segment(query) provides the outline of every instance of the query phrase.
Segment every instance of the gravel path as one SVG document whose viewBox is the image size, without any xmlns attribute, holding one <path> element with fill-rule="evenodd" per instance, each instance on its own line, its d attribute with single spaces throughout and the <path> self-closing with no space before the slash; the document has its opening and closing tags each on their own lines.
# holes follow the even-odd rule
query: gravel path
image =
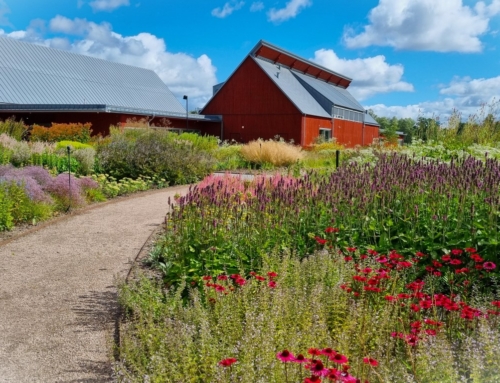
<svg viewBox="0 0 500 383">
<path fill-rule="evenodd" d="M 133 260 L 149 236 L 163 220 L 168 208 L 167 197 L 186 192 L 187 187 L 176 187 L 134 196 L 84 211 L 56 221 L 36 231 L 0 244 L 0 382 L 19 383 L 30 382 L 110 382 L 112 373 L 109 353 L 117 311 L 115 276 L 125 276 Z"/>
</svg>

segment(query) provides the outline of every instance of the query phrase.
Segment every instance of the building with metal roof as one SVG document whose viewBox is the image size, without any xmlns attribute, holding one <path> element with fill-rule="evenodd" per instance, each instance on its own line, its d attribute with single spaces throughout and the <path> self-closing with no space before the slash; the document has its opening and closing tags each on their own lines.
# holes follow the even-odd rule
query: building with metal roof
<svg viewBox="0 0 500 383">
<path fill-rule="evenodd" d="M 91 122 L 94 133 L 107 133 L 109 126 L 125 122 L 131 118 L 145 118 L 153 124 L 163 118 L 168 119 L 175 128 L 182 129 L 186 128 L 199 130 L 199 126 L 203 125 L 212 130 L 220 129 L 221 119 L 217 116 L 208 116 L 188 114 L 186 110 L 154 71 L 149 70 L 24 42 L 6 37 L 0 37 L 0 119 L 14 115 L 30 124 L 36 123 L 48 126 L 51 122 Z"/>
<path fill-rule="evenodd" d="M 349 146 L 370 144 L 379 137 L 379 125 L 347 90 L 352 80 L 347 77 L 291 53 L 264 41 L 260 41 L 228 79 L 225 83 L 214 86 L 214 94 L 201 113 L 222 115 L 224 122 L 223 138 L 245 142 L 259 138 L 269 139 L 278 135 L 287 140 L 293 140 L 303 146 L 310 146 L 319 135 L 327 139 L 334 137 L 338 142 Z"/>
</svg>

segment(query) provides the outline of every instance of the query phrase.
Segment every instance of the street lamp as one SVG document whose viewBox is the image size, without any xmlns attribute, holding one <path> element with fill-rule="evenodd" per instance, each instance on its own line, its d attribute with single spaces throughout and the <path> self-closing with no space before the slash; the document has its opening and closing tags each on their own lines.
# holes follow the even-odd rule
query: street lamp
<svg viewBox="0 0 500 383">
<path fill-rule="evenodd" d="M 188 97 L 189 96 L 185 95 L 184 94 L 183 99 L 186 100 L 186 129 L 189 129 L 188 114 L 189 113 L 188 110 Z"/>
</svg>

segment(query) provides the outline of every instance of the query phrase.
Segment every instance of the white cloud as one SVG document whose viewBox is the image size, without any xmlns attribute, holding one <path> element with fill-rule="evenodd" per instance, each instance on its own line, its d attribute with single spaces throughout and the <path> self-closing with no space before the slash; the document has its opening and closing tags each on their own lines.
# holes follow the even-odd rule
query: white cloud
<svg viewBox="0 0 500 383">
<path fill-rule="evenodd" d="M 416 104 L 404 106 L 387 106 L 383 104 L 372 105 L 365 108 L 369 109 L 373 109 L 377 115 L 391 117 L 410 117 L 415 119 L 420 116 L 429 117 L 439 117 L 441 121 L 446 121 L 450 116 L 454 110 L 459 111 L 463 118 L 467 118 L 471 115 L 488 112 L 490 107 L 496 109 L 500 100 L 500 76 L 497 77 L 484 79 L 456 78 L 447 85 L 441 88 L 440 93 L 444 98 L 440 100 L 423 102 Z"/>
<path fill-rule="evenodd" d="M 92 8 L 94 12 L 105 11 L 112 11 L 122 6 L 128 6 L 130 5 L 129 0 L 94 0 L 89 3 L 89 4 Z"/>
<path fill-rule="evenodd" d="M 490 17 L 500 13 L 500 0 L 493 0 L 488 6 L 482 1 L 477 2 L 473 8 L 462 4 L 462 0 L 380 0 L 378 5 L 370 11 L 369 16 L 370 23 L 364 26 L 364 31 L 358 34 L 350 27 L 344 33 L 344 42 L 350 48 L 360 48 L 372 45 L 391 46 L 397 49 L 416 50 L 424 50 L 444 52 L 456 51 L 461 52 L 480 52 L 483 48 L 482 43 L 479 37 L 487 33 Z"/>
<path fill-rule="evenodd" d="M 308 7 L 312 5 L 312 0 L 290 0 L 285 6 L 284 8 L 278 9 L 272 8 L 268 13 L 268 20 L 274 22 L 279 23 L 287 20 L 291 18 L 295 18 L 303 9 Z"/>
<path fill-rule="evenodd" d="M 211 13 L 214 16 L 220 18 L 224 18 L 232 14 L 233 12 L 238 10 L 242 8 L 245 3 L 243 2 L 245 1 L 241 1 L 231 0 L 233 1 L 226 2 L 222 8 L 220 7 L 213 9 Z"/>
<path fill-rule="evenodd" d="M 340 59 L 332 49 L 321 49 L 316 52 L 312 61 L 341 74 L 351 77 L 353 81 L 348 90 L 358 99 L 362 100 L 370 97 L 376 94 L 392 92 L 411 92 L 414 90 L 413 85 L 402 80 L 404 71 L 404 67 L 399 64 L 391 65 L 386 62 L 386 57 L 381 55 L 373 57 L 361 59 Z"/>
<path fill-rule="evenodd" d="M 116 62 L 150 69 L 156 72 L 178 98 L 185 94 L 189 95 L 190 105 L 197 107 L 203 107 L 212 94 L 212 86 L 217 83 L 216 70 L 208 56 L 204 54 L 197 58 L 182 52 L 174 53 L 168 51 L 164 40 L 149 33 L 140 33 L 134 36 L 123 36 L 113 31 L 111 25 L 107 23 L 98 24 L 82 19 L 69 19 L 62 16 L 57 16 L 49 21 L 49 28 L 52 33 L 63 35 L 47 39 L 43 37 L 41 25 L 34 25 L 25 31 L 17 31 L 7 34 L 0 28 L 0 33 L 18 39 Z M 76 40 L 71 41 L 66 37 L 71 34 L 77 36 Z"/>
<path fill-rule="evenodd" d="M 10 13 L 10 9 L 4 0 L 0 0 L 0 25 L 6 26 L 10 26 L 11 24 L 9 21 L 7 16 L 6 15 Z"/>
<path fill-rule="evenodd" d="M 259 1 L 252 3 L 250 9 L 251 12 L 255 12 L 262 11 L 264 8 L 265 7 L 263 2 Z"/>
</svg>

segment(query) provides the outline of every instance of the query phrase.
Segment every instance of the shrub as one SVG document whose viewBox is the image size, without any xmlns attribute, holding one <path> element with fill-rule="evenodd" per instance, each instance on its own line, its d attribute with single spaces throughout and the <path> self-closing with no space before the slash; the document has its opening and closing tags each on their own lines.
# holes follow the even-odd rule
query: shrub
<svg viewBox="0 0 500 383">
<path fill-rule="evenodd" d="M 172 133 L 174 138 L 183 141 L 189 141 L 193 146 L 196 150 L 211 152 L 216 150 L 218 146 L 218 138 L 214 136 L 204 135 L 203 136 L 195 133 L 183 133 L 179 135 Z"/>
<path fill-rule="evenodd" d="M 180 184 L 198 181 L 211 172 L 214 166 L 214 158 L 207 153 L 195 148 L 191 142 L 180 140 L 172 140 L 172 135 L 165 131 L 153 130 L 144 130 L 132 140 L 127 139 L 127 133 L 121 134 L 115 133 L 107 141 L 97 146 L 97 154 L 100 170 L 118 179 L 127 178 L 136 179 L 140 176 L 158 177 L 164 179 L 171 184 Z"/>
<path fill-rule="evenodd" d="M 95 149 L 91 147 L 86 147 L 88 148 L 83 148 L 75 150 L 72 154 L 73 158 L 75 158 L 79 165 L 77 169 L 77 174 L 86 175 L 90 175 L 94 171 L 95 161 L 95 157 L 96 153 Z"/>
<path fill-rule="evenodd" d="M 81 181 L 83 180 L 67 174 L 60 174 L 54 178 L 48 189 L 55 201 L 57 210 L 66 210 L 69 206 L 76 207 L 84 206 L 86 202 L 84 190 L 92 187 L 96 188 L 98 185 L 93 181 Z M 70 187 L 69 178 L 71 178 L 71 185 Z"/>
<path fill-rule="evenodd" d="M 80 149 L 92 148 L 92 145 L 79 142 L 75 141 L 71 141 L 66 140 L 57 142 L 56 146 L 56 150 L 67 150 L 67 146 L 70 146 L 72 151 L 74 151 Z"/>
<path fill-rule="evenodd" d="M 246 160 L 253 163 L 261 165 L 267 164 L 271 164 L 278 167 L 283 166 L 290 166 L 303 158 L 302 149 L 294 145 L 281 141 L 267 140 L 269 141 L 260 140 L 253 141 L 241 147 L 241 153 Z"/>
<path fill-rule="evenodd" d="M 0 121 L 0 134 L 6 134 L 15 139 L 19 141 L 24 138 L 29 128 L 24 124 L 22 120 L 20 121 L 16 121 L 14 116 L 9 118 L 4 121 Z"/>
<path fill-rule="evenodd" d="M 217 161 L 216 170 L 223 170 L 244 169 L 250 167 L 250 165 L 244 158 L 241 153 L 241 145 L 229 145 L 225 144 L 220 147 L 214 152 L 214 156 Z"/>
<path fill-rule="evenodd" d="M 0 230 L 10 230 L 16 223 L 42 220 L 48 218 L 52 211 L 49 205 L 50 200 L 33 178 L 29 177 L 15 176 L 2 176 L 0 179 L 0 206 L 3 210 L 0 214 Z"/>
<path fill-rule="evenodd" d="M 47 128 L 39 125 L 34 125 L 31 133 L 31 141 L 43 141 L 54 142 L 66 140 L 87 143 L 90 141 L 92 132 L 90 123 L 81 124 L 83 123 L 52 123 L 51 127 Z"/>
</svg>

